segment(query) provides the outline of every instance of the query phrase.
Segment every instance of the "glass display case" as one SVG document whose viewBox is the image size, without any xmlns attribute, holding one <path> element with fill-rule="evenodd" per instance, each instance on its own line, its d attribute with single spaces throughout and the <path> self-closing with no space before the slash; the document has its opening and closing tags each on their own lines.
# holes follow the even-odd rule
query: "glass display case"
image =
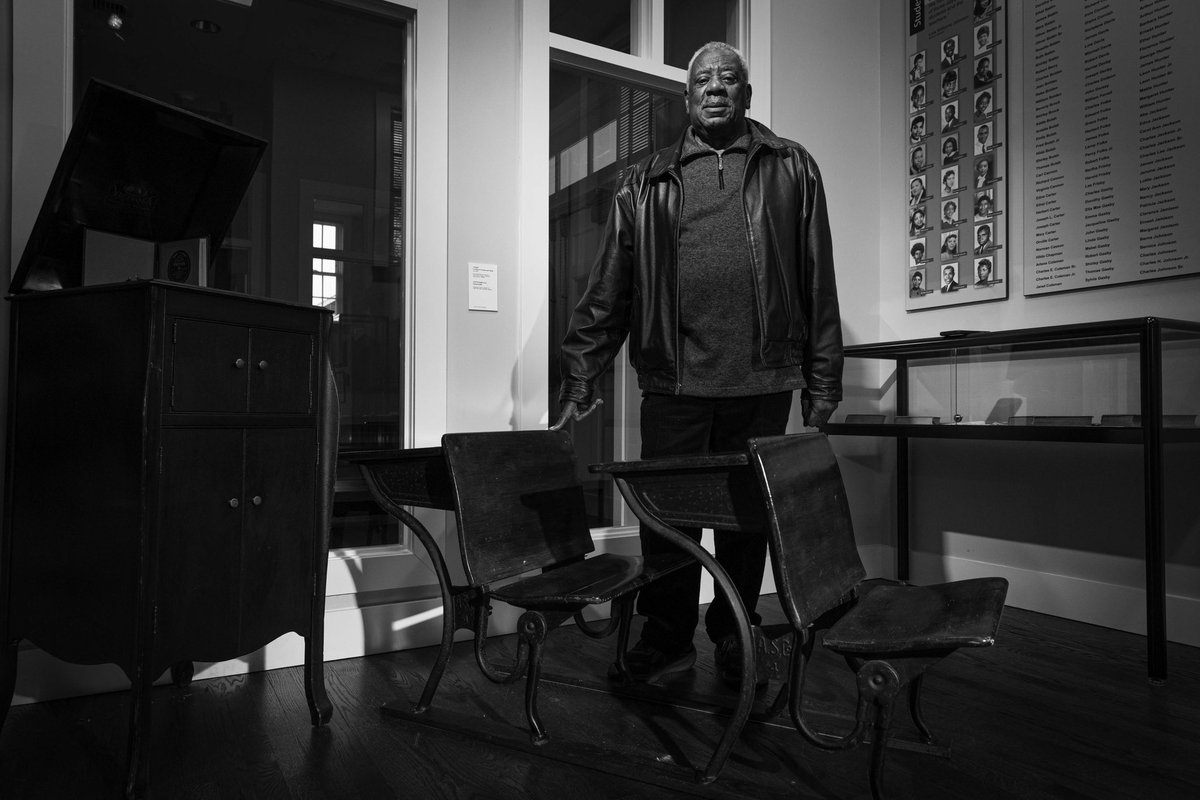
<svg viewBox="0 0 1200 800">
<path fill-rule="evenodd" d="M 1166 663 L 1163 444 L 1170 442 L 1200 442 L 1200 323 L 1156 318 L 1138 318 L 1004 331 L 947 331 L 935 338 L 847 346 L 847 398 L 840 411 L 823 430 L 830 435 L 889 436 L 897 441 L 897 577 L 907 580 L 909 569 L 909 494 L 908 439 L 912 438 L 977 439 L 1140 444 L 1143 457 L 1148 660 L 1151 680 L 1165 679 Z"/>
</svg>

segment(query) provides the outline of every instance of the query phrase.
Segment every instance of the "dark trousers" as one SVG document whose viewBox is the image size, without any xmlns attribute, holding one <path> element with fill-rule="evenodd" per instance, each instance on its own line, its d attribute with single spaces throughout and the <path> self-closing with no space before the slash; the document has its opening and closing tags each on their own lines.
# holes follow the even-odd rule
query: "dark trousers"
<svg viewBox="0 0 1200 800">
<path fill-rule="evenodd" d="M 641 412 L 641 458 L 743 451 L 750 437 L 785 434 L 792 400 L 792 391 L 738 398 L 702 398 L 643 393 Z M 688 649 L 697 626 L 701 570 L 698 563 L 671 574 L 645 587 L 640 593 L 636 611 L 646 617 L 641 640 L 668 653 Z M 765 535 L 714 530 L 716 559 L 729 574 L 754 624 L 759 624 L 762 618 L 755 613 L 768 547 Z M 706 632 L 714 643 L 737 632 L 731 608 L 719 591 L 705 617 Z M 667 541 L 643 526 L 641 533 L 642 553 L 651 554 L 675 549 Z M 700 528 L 680 528 L 681 532 L 699 542 L 701 534 Z"/>
</svg>

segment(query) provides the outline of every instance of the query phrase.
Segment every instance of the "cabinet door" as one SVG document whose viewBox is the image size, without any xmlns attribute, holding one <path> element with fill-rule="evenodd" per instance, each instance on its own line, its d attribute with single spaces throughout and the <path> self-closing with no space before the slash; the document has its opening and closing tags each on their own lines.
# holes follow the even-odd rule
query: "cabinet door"
<svg viewBox="0 0 1200 800">
<path fill-rule="evenodd" d="M 242 558 L 242 593 L 244 610 L 240 647 L 247 652 L 262 646 L 285 632 L 294 631 L 307 635 L 313 584 L 317 466 L 316 431 L 310 428 L 262 428 L 246 430 L 245 507 Z"/>
<path fill-rule="evenodd" d="M 255 328 L 250 331 L 250 388 L 249 411 L 256 413 L 274 413 L 307 414 L 315 410 L 315 372 L 316 344 L 314 336 L 295 332 Z"/>
<path fill-rule="evenodd" d="M 239 429 L 182 428 L 162 430 L 160 517 L 157 529 L 156 613 L 155 664 L 161 669 L 178 660 L 221 660 L 237 656 L 241 608 L 242 557 L 244 433 Z"/>
<path fill-rule="evenodd" d="M 174 413 L 202 412 L 207 413 L 246 413 L 250 372 L 248 329 L 241 325 L 177 318 L 170 321 L 169 363 L 166 378 L 168 386 L 166 409 Z"/>
</svg>

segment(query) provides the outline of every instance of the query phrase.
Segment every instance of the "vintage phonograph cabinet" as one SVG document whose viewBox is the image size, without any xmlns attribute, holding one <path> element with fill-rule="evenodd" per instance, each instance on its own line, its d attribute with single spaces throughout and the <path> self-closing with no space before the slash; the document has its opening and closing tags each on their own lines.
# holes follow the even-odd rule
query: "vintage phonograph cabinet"
<svg viewBox="0 0 1200 800">
<path fill-rule="evenodd" d="M 169 669 L 177 682 L 190 681 L 193 661 L 221 661 L 245 656 L 289 631 L 305 637 L 306 693 L 314 725 L 328 721 L 332 711 L 323 686 L 323 617 L 329 522 L 337 436 L 337 401 L 325 356 L 331 317 L 329 310 L 205 288 L 197 278 L 216 250 L 266 146 L 264 142 L 152 100 L 94 81 L 84 98 L 31 239 L 11 285 L 11 337 L 5 513 L 0 568 L 0 723 L 11 704 L 21 639 L 69 663 L 118 665 L 132 681 L 127 795 L 138 795 L 146 785 L 151 684 Z"/>
</svg>

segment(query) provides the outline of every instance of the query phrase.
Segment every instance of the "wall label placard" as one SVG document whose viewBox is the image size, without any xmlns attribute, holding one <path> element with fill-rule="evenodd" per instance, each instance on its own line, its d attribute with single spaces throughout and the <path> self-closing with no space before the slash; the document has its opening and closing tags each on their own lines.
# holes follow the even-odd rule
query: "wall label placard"
<svg viewBox="0 0 1200 800">
<path fill-rule="evenodd" d="M 473 262 L 468 263 L 468 310 L 477 311 L 498 311 L 498 268 L 496 264 Z"/>
</svg>

